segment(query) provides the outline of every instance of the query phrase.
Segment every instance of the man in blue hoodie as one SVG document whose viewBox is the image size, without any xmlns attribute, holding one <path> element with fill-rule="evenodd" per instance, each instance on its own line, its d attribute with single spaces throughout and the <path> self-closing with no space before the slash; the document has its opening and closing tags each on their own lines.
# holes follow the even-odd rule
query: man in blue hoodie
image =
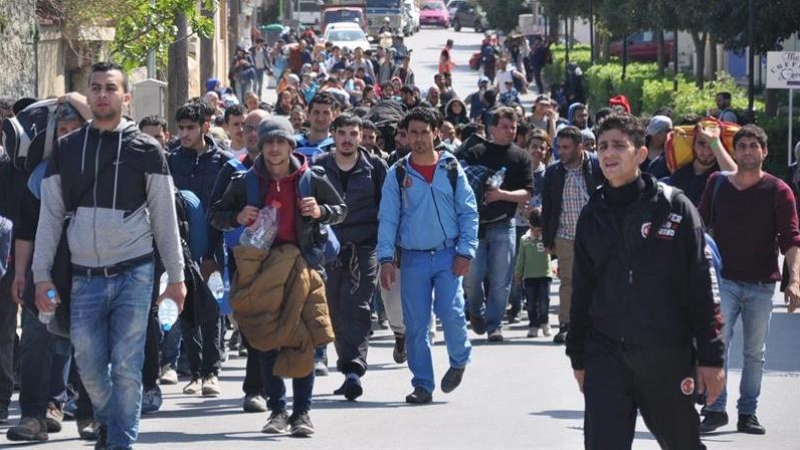
<svg viewBox="0 0 800 450">
<path fill-rule="evenodd" d="M 395 273 L 398 263 L 402 272 L 401 291 L 409 369 L 413 372 L 412 384 L 415 390 L 406 397 L 406 402 L 414 404 L 430 404 L 435 385 L 428 331 L 432 307 L 442 323 L 451 367 L 441 380 L 441 390 L 447 394 L 460 385 L 464 370 L 470 359 L 471 346 L 468 340 L 461 283 L 477 250 L 478 213 L 475 197 L 464 172 L 453 155 L 444 151 L 436 151 L 434 142 L 441 122 L 440 116 L 430 108 L 415 108 L 406 115 L 400 126 L 407 130 L 411 152 L 391 168 L 383 185 L 379 219 L 377 260 L 381 263 L 380 276 L 382 287 L 388 290 L 395 281 Z"/>
</svg>

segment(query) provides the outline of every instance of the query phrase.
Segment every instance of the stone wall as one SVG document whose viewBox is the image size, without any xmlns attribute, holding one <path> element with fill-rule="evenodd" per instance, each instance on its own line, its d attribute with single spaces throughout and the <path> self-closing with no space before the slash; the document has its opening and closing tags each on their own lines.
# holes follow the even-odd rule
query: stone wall
<svg viewBox="0 0 800 450">
<path fill-rule="evenodd" d="M 36 96 L 35 40 L 36 32 L 35 0 L 0 0 L 0 68 L 0 97 L 18 98 Z"/>
</svg>

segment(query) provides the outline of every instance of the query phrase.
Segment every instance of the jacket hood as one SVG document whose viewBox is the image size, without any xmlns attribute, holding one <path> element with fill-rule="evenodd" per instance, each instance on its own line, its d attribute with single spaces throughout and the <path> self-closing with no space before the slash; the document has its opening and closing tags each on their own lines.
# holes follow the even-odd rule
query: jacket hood
<svg viewBox="0 0 800 450">
<path fill-rule="evenodd" d="M 467 116 L 467 108 L 465 103 L 461 100 L 457 98 L 453 98 L 446 104 L 445 111 L 445 115 L 448 116 L 453 114 L 451 110 L 451 106 L 455 103 L 460 103 L 462 107 L 462 111 L 458 116 L 468 117 Z"/>
<path fill-rule="evenodd" d="M 92 126 L 93 120 L 88 121 L 86 124 L 88 128 L 90 133 L 94 135 L 98 135 L 102 133 L 120 133 L 123 135 L 123 139 L 129 138 L 131 134 L 136 132 L 138 128 L 135 123 L 123 117 L 120 122 L 115 129 L 111 130 L 101 130 L 96 128 Z"/>
<path fill-rule="evenodd" d="M 583 104 L 579 102 L 575 102 L 571 104 L 570 105 L 568 109 L 567 121 L 569 125 L 574 125 L 573 120 L 574 116 L 574 112 L 577 106 L 579 105 L 583 105 Z"/>
</svg>

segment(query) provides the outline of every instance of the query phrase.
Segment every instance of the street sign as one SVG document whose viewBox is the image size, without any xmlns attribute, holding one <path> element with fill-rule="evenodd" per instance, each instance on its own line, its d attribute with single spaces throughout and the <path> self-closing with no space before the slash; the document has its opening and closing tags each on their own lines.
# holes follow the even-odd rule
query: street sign
<svg viewBox="0 0 800 450">
<path fill-rule="evenodd" d="M 793 89 L 800 88 L 800 52 L 782 51 L 784 52 L 768 52 L 767 57 L 767 74 L 766 87 L 770 89 Z"/>
</svg>

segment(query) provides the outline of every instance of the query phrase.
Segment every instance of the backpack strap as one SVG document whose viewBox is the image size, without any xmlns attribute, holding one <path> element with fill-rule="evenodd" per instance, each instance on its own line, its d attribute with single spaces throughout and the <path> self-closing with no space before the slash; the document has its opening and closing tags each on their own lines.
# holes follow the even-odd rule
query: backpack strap
<svg viewBox="0 0 800 450">
<path fill-rule="evenodd" d="M 227 164 L 234 168 L 235 171 L 243 171 L 247 170 L 247 169 L 239 159 L 240 158 L 231 158 L 225 163 Z"/>
<path fill-rule="evenodd" d="M 247 205 L 259 207 L 262 206 L 263 202 L 260 198 L 260 189 L 259 182 L 258 178 L 252 170 L 248 170 L 245 174 L 244 178 L 245 178 L 247 198 Z"/>
<path fill-rule="evenodd" d="M 715 221 L 715 209 L 717 194 L 721 187 L 723 183 L 731 173 L 727 171 L 721 171 L 717 177 L 716 177 L 714 185 L 712 189 L 711 197 L 710 212 L 709 223 L 706 228 L 708 230 L 712 229 Z"/>
</svg>

